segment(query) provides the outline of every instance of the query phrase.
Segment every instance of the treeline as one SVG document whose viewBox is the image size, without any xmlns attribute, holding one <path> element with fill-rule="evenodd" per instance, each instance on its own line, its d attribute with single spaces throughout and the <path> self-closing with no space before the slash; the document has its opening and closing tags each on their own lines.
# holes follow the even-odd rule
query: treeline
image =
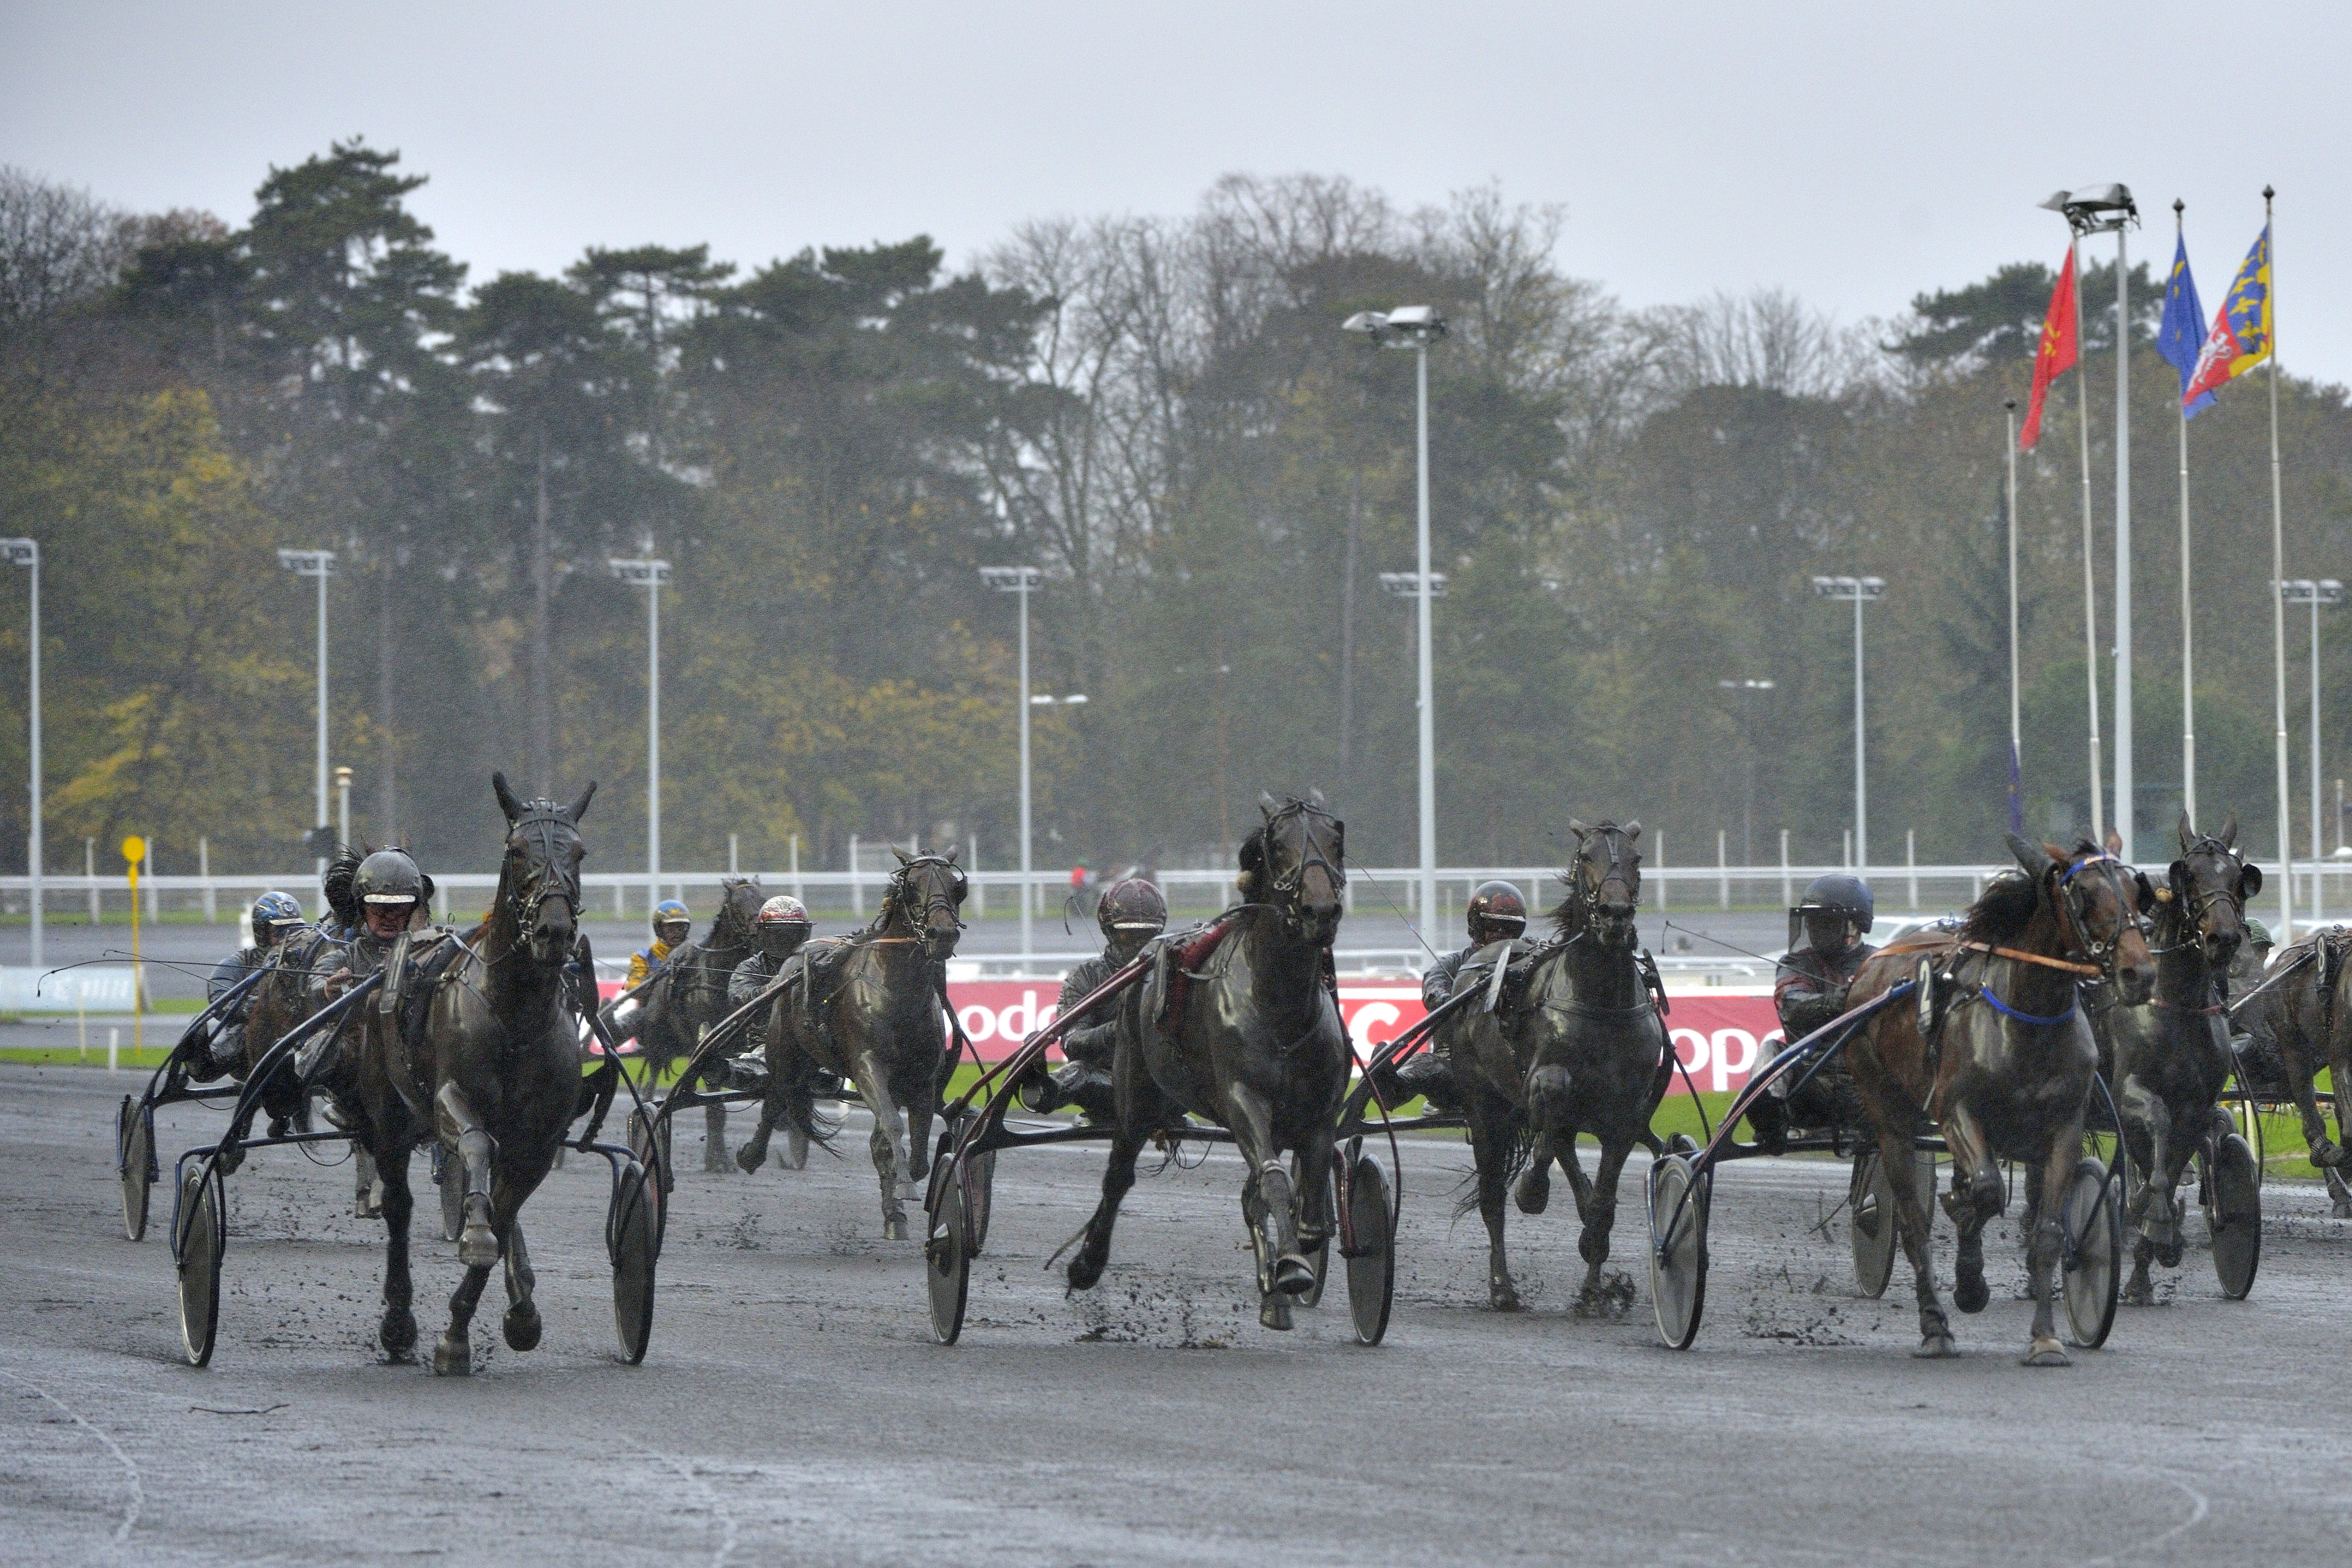
<svg viewBox="0 0 2352 1568">
<path fill-rule="evenodd" d="M 1851 615 L 1809 592 L 1822 572 L 1886 577 L 1869 620 L 1873 846 L 1881 859 L 1914 828 L 1923 860 L 1988 857 L 2004 823 L 2008 726 L 2002 399 L 2023 396 L 2050 272 L 2031 263 L 1920 299 L 1904 320 L 1850 327 L 1778 292 L 1634 312 L 1552 262 L 1561 216 L 1479 190 L 1413 213 L 1345 180 L 1227 178 L 1188 216 L 1026 223 L 962 274 L 925 237 L 738 266 L 697 245 L 590 250 L 562 274 L 470 279 L 408 207 L 423 177 L 360 142 L 269 174 L 243 227 L 199 213 L 131 216 L 17 170 L 0 173 L 0 502 L 7 530 L 43 540 L 50 865 L 78 870 L 81 837 L 147 832 L 166 870 L 191 868 L 199 835 L 222 866 L 291 866 L 312 808 L 312 586 L 278 567 L 277 547 L 330 547 L 333 759 L 355 769 L 355 831 L 486 868 L 497 825 L 488 770 L 551 791 L 598 778 L 597 863 L 642 865 L 646 602 L 604 564 L 649 546 L 676 574 L 661 605 L 665 863 L 779 865 L 840 864 L 848 838 L 978 838 L 984 865 L 1012 860 L 1016 792 L 1014 601 L 982 583 L 982 565 L 1044 567 L 1031 606 L 1034 689 L 1089 701 L 1034 709 L 1042 862 L 1212 856 L 1249 826 L 1257 789 L 1323 786 L 1348 818 L 1358 861 L 1408 859 L 1414 824 L 1412 616 L 1378 581 L 1413 564 L 1413 363 L 1339 329 L 1355 310 L 1433 303 L 1454 329 L 1430 357 L 1435 534 L 1441 857 L 1449 862 L 1551 860 L 1567 816 L 1640 815 L 1687 864 L 1752 823 L 1755 858 L 1835 858 L 1851 816 Z M 2269 823 L 2268 445 L 2260 390 L 2241 386 L 2194 424 L 2200 804 Z M 2021 475 L 2026 785 L 2032 823 L 2055 833 L 2087 821 L 2079 498 L 2071 384 Z M 2132 290 L 2141 831 L 2169 823 L 2179 779 L 2177 453 L 2170 374 L 2147 346 L 2158 290 L 2141 272 Z M 2341 388 L 2283 386 L 2289 574 L 2339 572 L 2352 511 L 2352 423 Z M 2113 315 L 2090 321 L 2101 642 L 2111 639 Z M 0 777 L 24 776 L 24 682 L 0 679 Z M 0 795 L 0 863 L 22 861 L 22 793 Z M 2351 634 L 2326 655 L 2326 689 L 2352 692 Z M 21 670 L 24 613 L 0 607 L 0 637 Z"/>
</svg>

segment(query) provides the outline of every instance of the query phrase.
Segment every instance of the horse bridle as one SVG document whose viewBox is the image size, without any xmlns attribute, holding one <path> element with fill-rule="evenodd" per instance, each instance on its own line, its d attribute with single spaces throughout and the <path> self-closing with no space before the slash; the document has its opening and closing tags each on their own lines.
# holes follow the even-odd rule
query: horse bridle
<svg viewBox="0 0 2352 1568">
<path fill-rule="evenodd" d="M 1590 931 L 1600 918 L 1601 893 L 1612 880 L 1627 889 L 1629 904 L 1638 906 L 1637 871 L 1629 873 L 1623 866 L 1621 841 L 1625 830 L 1613 825 L 1601 825 L 1580 835 L 1579 851 L 1569 883 L 1577 902 L 1583 930 Z M 1601 836 L 1609 848 L 1609 863 L 1599 878 L 1588 888 L 1580 873 L 1584 859 L 1583 850 L 1591 836 Z"/>
<path fill-rule="evenodd" d="M 911 873 L 922 866 L 943 866 L 953 873 L 953 886 L 960 890 L 966 885 L 966 875 L 960 867 L 940 855 L 921 855 L 902 865 L 893 879 L 891 896 L 895 908 L 907 919 L 918 942 L 928 952 L 929 944 L 929 917 L 944 908 L 959 932 L 966 928 L 957 913 L 959 900 L 951 896 L 929 891 L 919 908 L 908 903 Z"/>
<path fill-rule="evenodd" d="M 509 841 L 527 828 L 535 828 L 545 869 L 534 878 L 529 886 L 509 890 L 508 901 L 527 941 L 546 900 L 560 894 L 567 899 L 577 920 L 581 905 L 581 889 L 576 867 L 561 863 L 552 829 L 559 824 L 576 834 L 576 826 L 558 809 L 548 804 L 534 803 L 510 825 Z"/>
<path fill-rule="evenodd" d="M 2140 931 L 2145 938 L 2144 921 L 2124 886 L 2118 858 L 2101 851 L 2054 872 L 2062 941 L 2069 942 L 2069 954 L 2088 961 L 2099 970 L 2097 984 L 2116 984 L 2120 937 L 2126 929 Z M 2092 865 L 2108 868 L 2104 873 L 2125 915 L 2114 937 L 2104 942 L 2092 939 L 2073 879 L 2079 873 Z"/>
<path fill-rule="evenodd" d="M 1334 898 L 1343 898 L 1348 880 L 1343 868 L 1325 856 L 1313 833 L 1303 833 L 1303 847 L 1298 862 L 1286 872 L 1269 879 L 1269 891 L 1282 896 L 1278 905 L 1285 921 L 1295 928 L 1300 923 L 1297 902 L 1307 870 L 1319 866 L 1331 880 Z M 1267 816 L 1265 843 L 1272 847 L 1272 830 L 1287 817 L 1310 816 L 1338 825 L 1338 819 L 1307 801 L 1293 799 Z"/>
<path fill-rule="evenodd" d="M 2242 921 L 2244 908 L 2240 878 L 2233 877 L 2224 887 L 2200 890 L 2183 876 L 2175 892 L 2183 923 L 2180 933 L 2183 942 L 2200 940 L 2197 932 L 2206 914 L 2217 902 L 2229 902 Z M 2185 848 L 2176 866 L 2185 868 L 2189 860 L 2201 853 L 2214 854 L 2242 872 L 2242 865 L 2231 847 L 2212 835 L 2200 835 Z M 2170 946 L 2161 952 L 2175 951 Z"/>
</svg>

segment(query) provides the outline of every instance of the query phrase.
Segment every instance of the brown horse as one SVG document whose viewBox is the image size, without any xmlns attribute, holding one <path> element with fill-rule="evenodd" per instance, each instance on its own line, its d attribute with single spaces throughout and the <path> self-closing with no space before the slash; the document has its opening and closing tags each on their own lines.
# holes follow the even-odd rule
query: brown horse
<svg viewBox="0 0 2352 1568">
<path fill-rule="evenodd" d="M 955 853 L 911 855 L 892 847 L 900 863 L 872 925 L 845 942 L 810 944 L 775 992 L 766 1037 L 768 1078 L 759 1126 L 736 1157 L 746 1172 L 759 1169 L 779 1121 L 813 1142 L 825 1142 L 831 1132 L 815 1119 L 816 1089 L 825 1074 L 853 1081 L 876 1122 L 868 1143 L 880 1187 L 886 1240 L 908 1239 L 904 1200 L 908 1184 L 927 1177 L 931 1131 L 950 1064 L 944 1013 L 945 967 L 963 929 L 958 913 L 968 887 Z"/>
<path fill-rule="evenodd" d="M 2095 1074 L 2098 1050 L 2076 994 L 2082 983 L 2110 984 L 2127 1006 L 2148 999 L 2155 970 L 2139 916 L 2156 901 L 2149 882 L 2085 840 L 2069 853 L 2011 835 L 2006 843 L 2026 875 L 1997 878 L 1965 914 L 1958 931 L 1927 931 L 1892 943 L 1863 963 L 1847 1000 L 1858 1007 L 1916 976 L 1923 963 L 1937 975 L 1931 1030 L 1923 1035 L 1916 993 L 1885 1007 L 1862 1026 L 1847 1050 L 1854 1079 L 1881 1150 L 1908 1149 L 1922 1121 L 1937 1124 L 1954 1162 L 1953 1186 L 1944 1204 L 1959 1232 L 1955 1301 L 1965 1313 L 1981 1310 L 1989 1299 L 1982 1260 L 1983 1226 L 2007 1205 L 2000 1159 L 2012 1158 L 2027 1164 L 2028 1269 L 2035 1310 L 2026 1365 L 2056 1367 L 2070 1360 L 2054 1332 L 2053 1274 L 2065 1247 L 2062 1197 L 2081 1157 L 2086 1110 Z M 1923 1341 L 1914 1354 L 1933 1357 L 1958 1353 L 1933 1279 L 1924 1195 L 1910 1160 L 1889 1160 L 1884 1168 L 1895 1191 L 1897 1230 L 1914 1273 Z"/>
<path fill-rule="evenodd" d="M 751 953 L 754 921 L 766 895 L 755 878 L 723 878 L 719 909 L 701 942 L 684 943 L 664 961 L 662 973 L 646 984 L 641 995 L 642 1010 L 630 1025 L 639 1041 L 649 1073 L 656 1080 L 674 1063 L 691 1055 L 704 1030 L 731 1012 L 726 994 L 734 968 Z M 706 1141 L 703 1168 L 706 1173 L 732 1173 L 735 1168 L 725 1147 L 727 1111 L 723 1103 L 705 1105 Z M 677 1091 L 692 1091 L 695 1083 L 680 1080 Z"/>
<path fill-rule="evenodd" d="M 2352 1000 L 2345 996 L 2344 971 L 2352 951 L 2352 931 L 2337 926 L 2310 933 L 2278 951 L 2239 1020 L 2252 1031 L 2245 1061 L 2257 1100 L 2284 1092 L 2296 1102 L 2311 1161 L 2326 1179 L 2336 1217 L 2352 1218 L 2352 1190 L 2345 1177 L 2352 1169 L 2352 1132 L 2347 1132 L 2347 1102 L 2352 1099 Z M 2323 1066 L 2330 1070 L 2337 1137 L 2331 1141 L 2324 1110 L 2317 1099 L 2315 1076 Z"/>
</svg>

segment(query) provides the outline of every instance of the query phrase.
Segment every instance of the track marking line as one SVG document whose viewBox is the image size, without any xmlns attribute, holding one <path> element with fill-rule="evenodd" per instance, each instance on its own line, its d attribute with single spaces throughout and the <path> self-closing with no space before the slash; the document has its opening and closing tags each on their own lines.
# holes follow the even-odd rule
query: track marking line
<svg viewBox="0 0 2352 1568">
<path fill-rule="evenodd" d="M 2189 1517 L 2170 1528 L 2116 1553 L 2084 1560 L 2081 1568 L 2096 1568 L 2100 1565 L 2139 1560 L 2142 1555 L 2179 1537 L 2207 1520 L 2210 1513 L 2209 1500 L 2194 1488 L 2174 1477 L 2165 1476 L 2160 1478 L 2177 1488 L 2188 1497 L 2193 1506 Z"/>
<path fill-rule="evenodd" d="M 706 1508 L 720 1527 L 721 1541 L 711 1560 L 713 1568 L 723 1568 L 736 1548 L 738 1536 L 738 1522 L 717 1491 L 702 1477 L 693 1464 L 642 1443 L 643 1450 L 658 1458 L 700 1492 L 706 1502 Z"/>
<path fill-rule="evenodd" d="M 130 1486 L 130 1499 L 123 1518 L 111 1537 L 118 1545 L 126 1542 L 143 1508 L 143 1484 L 139 1468 L 110 1435 L 39 1384 L 1 1369 L 0 1377 L 25 1388 L 43 1398 L 100 1442 L 124 1468 Z"/>
</svg>

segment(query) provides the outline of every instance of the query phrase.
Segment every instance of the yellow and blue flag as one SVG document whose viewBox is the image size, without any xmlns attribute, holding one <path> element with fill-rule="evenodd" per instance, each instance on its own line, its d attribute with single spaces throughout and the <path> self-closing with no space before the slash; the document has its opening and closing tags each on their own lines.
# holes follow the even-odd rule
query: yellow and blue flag
<svg viewBox="0 0 2352 1568">
<path fill-rule="evenodd" d="M 2183 409 L 2193 414 L 2200 405 L 2197 401 L 2271 357 L 2274 344 L 2271 282 L 2271 236 L 2267 224 L 2243 263 L 2210 328 L 2193 372 L 2182 394 Z"/>
<path fill-rule="evenodd" d="M 2216 402 L 2210 390 L 2190 398 L 2188 393 L 2200 361 L 2205 332 L 2203 313 L 2185 247 L 2185 236 L 2177 236 L 2175 255 L 2168 282 L 2157 342 L 2158 354 L 2179 372 L 2185 415 L 2191 416 Z"/>
</svg>

